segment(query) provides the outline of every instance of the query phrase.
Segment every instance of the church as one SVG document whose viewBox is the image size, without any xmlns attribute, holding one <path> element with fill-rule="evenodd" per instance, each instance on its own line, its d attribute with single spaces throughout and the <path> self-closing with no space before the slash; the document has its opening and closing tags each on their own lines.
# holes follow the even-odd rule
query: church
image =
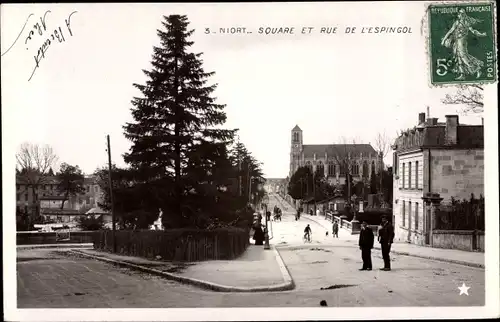
<svg viewBox="0 0 500 322">
<path fill-rule="evenodd" d="M 289 178 L 293 175 L 298 168 L 304 166 L 308 166 L 314 172 L 318 171 L 323 171 L 328 181 L 331 185 L 341 185 L 346 183 L 346 174 L 350 170 L 354 183 L 360 181 L 368 184 L 373 168 L 377 174 L 383 167 L 383 159 L 379 153 L 369 144 L 350 144 L 348 143 L 323 145 L 315 144 L 303 144 L 303 132 L 297 124 L 291 131 L 291 142 L 290 159 Z"/>
</svg>

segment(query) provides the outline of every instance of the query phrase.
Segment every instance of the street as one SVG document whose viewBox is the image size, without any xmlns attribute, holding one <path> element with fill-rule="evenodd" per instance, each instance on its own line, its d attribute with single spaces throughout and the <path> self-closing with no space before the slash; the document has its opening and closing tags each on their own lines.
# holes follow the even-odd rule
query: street
<svg viewBox="0 0 500 322">
<path fill-rule="evenodd" d="M 345 307 L 362 306 L 368 307 L 395 306 L 475 306 L 484 305 L 485 282 L 483 269 L 470 267 L 407 256 L 391 255 L 394 270 L 387 272 L 377 270 L 382 266 L 381 252 L 374 250 L 372 254 L 374 270 L 360 272 L 361 262 L 360 252 L 352 240 L 333 239 L 331 233 L 327 236 L 323 227 L 310 220 L 295 221 L 293 211 L 283 209 L 283 222 L 272 222 L 272 245 L 276 245 L 297 287 L 292 291 L 261 293 L 225 293 L 209 291 L 128 269 L 71 254 L 62 249 L 42 249 L 18 250 L 17 263 L 18 308 L 141 308 L 210 307 L 318 307 L 321 300 L 326 300 L 329 306 Z M 302 239 L 304 227 L 308 224 L 312 227 L 312 243 L 304 244 Z M 468 295 L 460 294 L 458 287 L 464 283 L 470 287 Z M 270 197 L 270 210 L 278 199 Z"/>
</svg>

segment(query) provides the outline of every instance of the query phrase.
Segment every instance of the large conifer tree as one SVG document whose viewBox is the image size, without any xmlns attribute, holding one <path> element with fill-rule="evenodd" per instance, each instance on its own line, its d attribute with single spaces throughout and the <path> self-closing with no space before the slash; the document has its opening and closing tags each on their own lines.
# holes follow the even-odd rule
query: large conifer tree
<svg viewBox="0 0 500 322">
<path fill-rule="evenodd" d="M 132 100 L 132 114 L 135 121 L 124 125 L 125 135 L 133 143 L 130 151 L 123 156 L 125 160 L 138 175 L 138 180 L 144 183 L 162 183 L 163 194 L 158 197 L 159 207 L 170 217 L 176 217 L 177 225 L 182 226 L 192 223 L 193 209 L 189 204 L 190 196 L 200 194 L 202 184 L 206 184 L 208 179 L 206 175 L 223 156 L 225 152 L 225 146 L 231 142 L 235 131 L 220 129 L 226 120 L 224 105 L 216 104 L 213 93 L 217 85 L 208 85 L 207 80 L 215 73 L 203 71 L 201 53 L 192 53 L 187 50 L 194 43 L 188 40 L 195 30 L 188 30 L 188 18 L 182 15 L 164 16 L 163 26 L 165 30 L 156 30 L 162 44 L 158 47 L 154 47 L 151 70 L 143 70 L 148 79 L 144 85 L 133 84 L 143 95 Z M 198 204 L 195 208 L 203 207 Z"/>
</svg>

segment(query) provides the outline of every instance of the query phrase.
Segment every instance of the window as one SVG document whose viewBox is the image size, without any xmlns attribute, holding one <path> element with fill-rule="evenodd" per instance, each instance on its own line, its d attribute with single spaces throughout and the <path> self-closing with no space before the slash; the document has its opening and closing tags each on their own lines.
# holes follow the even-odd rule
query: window
<svg viewBox="0 0 500 322">
<path fill-rule="evenodd" d="M 403 163 L 402 166 L 402 187 L 404 190 L 405 186 L 405 163 Z"/>
<path fill-rule="evenodd" d="M 405 210 L 406 206 L 406 203 L 403 199 L 402 204 L 402 226 L 405 227 L 406 225 L 406 213 L 405 215 L 406 208 Z"/>
<path fill-rule="evenodd" d="M 340 176 L 345 176 L 346 172 L 346 168 L 345 164 L 340 164 L 339 166 L 340 170 L 339 173 L 340 171 Z"/>
<path fill-rule="evenodd" d="M 419 163 L 417 160 L 415 163 L 415 188 L 418 189 L 419 187 L 419 176 L 418 178 L 419 170 Z"/>
<path fill-rule="evenodd" d="M 366 160 L 363 163 L 362 168 L 362 172 L 363 178 L 368 178 L 369 175 L 368 164 Z"/>
<path fill-rule="evenodd" d="M 328 167 L 328 176 L 335 176 L 335 164 L 333 162 L 329 162 Z"/>
<path fill-rule="evenodd" d="M 411 189 L 412 189 L 412 162 L 409 162 L 408 167 L 408 188 Z"/>
<path fill-rule="evenodd" d="M 394 169 L 393 173 L 396 175 L 398 175 L 398 161 L 396 152 L 394 152 L 393 155 L 393 161 Z"/>
<path fill-rule="evenodd" d="M 324 164 L 320 161 L 317 166 L 317 170 L 315 170 L 322 174 L 324 173 Z"/>
<path fill-rule="evenodd" d="M 412 213 L 412 203 L 410 200 L 408 203 L 408 228 L 411 229 Z"/>
<path fill-rule="evenodd" d="M 352 175 L 358 175 L 359 173 L 359 165 L 355 162 L 352 166 Z"/>
<path fill-rule="evenodd" d="M 415 230 L 418 230 L 419 226 L 419 203 L 415 203 Z"/>
</svg>

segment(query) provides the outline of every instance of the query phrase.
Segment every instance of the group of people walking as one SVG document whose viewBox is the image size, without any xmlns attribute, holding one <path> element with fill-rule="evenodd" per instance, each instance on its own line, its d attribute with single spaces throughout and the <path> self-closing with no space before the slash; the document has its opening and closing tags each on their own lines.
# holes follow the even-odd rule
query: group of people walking
<svg viewBox="0 0 500 322">
<path fill-rule="evenodd" d="M 275 205 L 273 211 L 273 215 L 274 215 L 273 217 L 274 221 L 279 221 L 277 220 L 281 221 L 282 215 L 282 210 L 278 207 Z"/>
<path fill-rule="evenodd" d="M 390 255 L 389 255 L 393 241 L 394 237 L 394 229 L 392 225 L 385 216 L 382 219 L 382 223 L 381 227 L 378 232 L 378 241 L 381 246 L 382 255 L 384 263 L 384 267 L 380 270 L 387 271 L 391 271 Z M 374 243 L 374 234 L 372 230 L 368 225 L 366 221 L 363 221 L 361 227 L 359 238 L 359 245 L 361 252 L 363 264 L 361 271 L 372 270 L 371 249 L 373 249 Z"/>
</svg>

